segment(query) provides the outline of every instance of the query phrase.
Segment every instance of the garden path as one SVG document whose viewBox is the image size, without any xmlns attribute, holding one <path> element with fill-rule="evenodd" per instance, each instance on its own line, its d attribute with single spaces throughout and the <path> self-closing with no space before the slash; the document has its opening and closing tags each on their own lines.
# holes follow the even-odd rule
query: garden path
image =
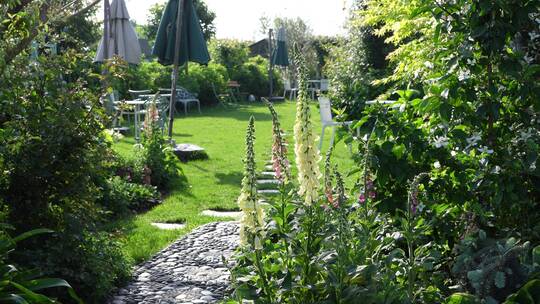
<svg viewBox="0 0 540 304">
<path fill-rule="evenodd" d="M 238 222 L 214 222 L 199 227 L 161 251 L 148 261 L 138 266 L 134 273 L 134 280 L 125 287 L 119 290 L 109 303 L 114 304 L 167 304 L 178 303 L 191 304 L 214 303 L 222 299 L 229 285 L 229 272 L 222 259 L 230 259 L 239 241 Z"/>
</svg>

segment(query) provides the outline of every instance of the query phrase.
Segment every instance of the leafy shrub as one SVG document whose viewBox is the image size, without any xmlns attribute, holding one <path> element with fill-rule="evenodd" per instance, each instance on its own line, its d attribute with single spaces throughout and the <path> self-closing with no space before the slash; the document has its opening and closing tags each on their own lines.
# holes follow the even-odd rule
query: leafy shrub
<svg viewBox="0 0 540 304">
<path fill-rule="evenodd" d="M 107 180 L 106 186 L 103 190 L 103 196 L 100 201 L 103 206 L 115 216 L 124 215 L 131 211 L 139 212 L 142 211 L 147 210 L 159 203 L 159 195 L 155 188 L 151 186 L 128 182 L 123 177 L 115 176 Z"/>
<path fill-rule="evenodd" d="M 232 73 L 231 79 L 238 81 L 241 86 L 240 90 L 256 96 L 267 96 L 269 92 L 269 80 L 268 76 L 269 64 L 268 59 L 258 56 L 255 57 L 252 57 L 239 67 Z M 281 78 L 278 73 L 277 68 L 273 73 L 274 93 L 277 94 L 282 87 Z"/>
<path fill-rule="evenodd" d="M 213 62 L 220 65 L 224 66 L 227 70 L 229 78 L 232 78 L 234 74 L 234 71 L 238 70 L 242 65 L 248 61 L 249 57 L 249 50 L 248 43 L 235 40 L 217 39 L 211 40 L 208 46 L 210 55 Z"/>
<path fill-rule="evenodd" d="M 128 82 L 130 86 L 130 89 L 137 90 L 150 90 L 155 93 L 159 88 L 170 88 L 171 84 L 170 75 L 171 77 L 172 70 L 171 66 L 164 66 L 155 60 L 151 60 L 149 61 L 143 60 L 139 65 L 130 67 L 130 72 L 132 80 Z"/>
<path fill-rule="evenodd" d="M 57 287 L 66 288 L 71 298 L 79 303 L 83 303 L 77 296 L 69 283 L 65 280 L 52 278 L 42 278 L 36 275 L 36 273 L 22 270 L 14 265 L 10 264 L 9 255 L 15 248 L 18 243 L 36 235 L 53 232 L 51 230 L 43 229 L 37 229 L 26 232 L 13 238 L 3 229 L 10 228 L 3 224 L 0 234 L 0 240 L 2 245 L 0 247 L 0 277 L 3 283 L 0 287 L 0 299 L 5 303 L 56 303 L 55 301 L 39 293 L 48 289 Z"/>
<path fill-rule="evenodd" d="M 67 279 L 87 303 L 103 303 L 103 299 L 107 296 L 114 287 L 123 283 L 131 277 L 131 263 L 121 249 L 120 244 L 107 232 L 91 232 L 80 230 L 76 233 L 68 234 L 64 233 L 58 234 L 51 238 L 42 239 L 34 244 L 38 249 L 21 252 L 16 259 L 20 261 L 26 261 L 25 265 L 37 268 L 47 276 L 59 276 Z"/>
<path fill-rule="evenodd" d="M 496 301 L 500 302 L 507 298 L 509 294 L 524 283 L 535 270 L 533 263 L 533 259 L 529 258 L 530 252 L 529 243 L 521 243 L 513 238 L 502 240 L 487 239 L 486 234 L 483 230 L 479 230 L 477 234 L 471 235 L 464 239 L 456 248 L 459 255 L 455 259 L 452 269 L 453 274 L 459 277 L 465 286 L 469 286 L 470 291 L 480 298 L 485 299 L 492 302 Z"/>
<path fill-rule="evenodd" d="M 374 29 L 358 23 L 354 14 L 348 25 L 349 32 L 347 37 L 336 45 L 330 48 L 328 56 L 330 61 L 324 67 L 325 74 L 329 77 L 331 84 L 329 95 L 334 103 L 334 108 L 343 109 L 348 115 L 348 119 L 360 117 L 366 101 L 374 99 L 388 90 L 389 86 L 384 84 L 375 84 L 372 82 L 383 77 L 388 73 L 386 58 L 390 49 L 388 45 L 384 43 L 384 37 L 379 37 L 374 35 Z"/>
<path fill-rule="evenodd" d="M 49 276 L 57 276 L 65 278 L 72 282 L 83 298 L 101 302 L 97 298 L 108 293 L 117 279 L 126 277 L 129 270 L 126 257 L 122 255 L 117 244 L 111 241 L 109 237 L 96 232 L 103 211 L 96 201 L 100 196 L 101 181 L 110 176 L 105 163 L 112 152 L 101 131 L 104 124 L 104 116 L 96 94 L 88 86 L 89 71 L 74 63 L 79 61 L 92 62 L 90 58 L 70 50 L 61 55 L 42 57 L 31 64 L 20 64 L 10 67 L 0 86 L 0 112 L 3 118 L 0 125 L 3 181 L 0 186 L 0 201 L 4 202 L 9 213 L 7 221 L 19 232 L 45 227 L 56 231 L 55 237 L 40 236 L 39 240 L 29 240 L 24 243 L 24 249 L 12 256 L 17 263 L 34 267 Z"/>
<path fill-rule="evenodd" d="M 197 97 L 202 103 L 207 105 L 214 104 L 218 102 L 217 98 L 214 92 L 213 86 L 215 87 L 216 93 L 222 92 L 226 89 L 226 85 L 228 78 L 227 71 L 222 65 L 211 62 L 206 66 L 195 64 L 190 64 L 189 67 L 188 74 L 182 73 L 179 80 L 180 85 L 182 86 L 192 93 L 197 93 Z"/>
<path fill-rule="evenodd" d="M 510 296 L 508 298 L 504 303 L 507 304 L 534 304 L 540 302 L 540 279 L 536 279 L 530 281 L 523 286 L 517 293 Z"/>
</svg>

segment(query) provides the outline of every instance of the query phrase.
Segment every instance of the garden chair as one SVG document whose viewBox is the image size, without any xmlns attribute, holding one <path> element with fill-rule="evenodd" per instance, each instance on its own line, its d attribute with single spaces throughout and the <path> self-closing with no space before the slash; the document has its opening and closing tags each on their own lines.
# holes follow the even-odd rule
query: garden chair
<svg viewBox="0 0 540 304">
<path fill-rule="evenodd" d="M 345 126 L 350 127 L 353 123 L 352 121 L 338 122 L 333 120 L 332 114 L 331 103 L 329 97 L 320 97 L 318 98 L 320 109 L 320 115 L 322 127 L 322 130 L 319 144 L 319 148 L 321 150 L 325 132 L 326 127 L 332 127 L 332 132 L 330 142 L 330 146 L 334 145 L 333 144 L 336 130 L 336 127 Z"/>
<path fill-rule="evenodd" d="M 131 96 L 133 99 L 137 99 L 141 96 L 139 95 L 146 95 L 151 94 L 151 91 L 149 90 L 128 90 L 128 92 Z"/>
<path fill-rule="evenodd" d="M 200 107 L 200 102 L 196 95 L 191 93 L 185 89 L 181 87 L 180 86 L 177 90 L 177 102 L 179 102 L 183 104 L 184 108 L 184 113 L 187 117 L 187 107 L 189 103 L 195 103 L 197 104 L 199 113 L 202 113 Z"/>
<path fill-rule="evenodd" d="M 181 103 L 183 104 L 184 108 L 184 113 L 187 117 L 187 107 L 189 103 L 197 103 L 199 113 L 203 113 L 201 111 L 200 105 L 200 101 L 195 94 L 191 93 L 184 88 L 179 86 L 178 85 L 177 90 L 176 102 Z M 162 93 L 171 93 L 171 89 L 161 88 L 159 88 L 159 92 Z"/>
<path fill-rule="evenodd" d="M 218 93 L 214 84 L 213 83 L 211 84 L 213 92 L 215 96 L 218 101 L 218 105 L 220 105 L 225 108 L 227 107 L 227 106 L 230 102 L 232 98 L 230 94 L 231 93 L 219 94 Z"/>
<path fill-rule="evenodd" d="M 319 91 L 320 93 L 324 92 L 328 92 L 329 90 L 329 80 L 327 79 L 321 79 L 320 82 L 320 86 Z"/>
<path fill-rule="evenodd" d="M 130 122 L 130 117 L 134 112 L 130 111 L 124 106 L 121 103 L 123 102 L 118 99 L 119 94 L 117 91 L 113 91 L 113 92 L 101 98 L 107 114 L 112 116 L 112 126 L 113 130 L 120 132 L 124 132 L 128 130 L 128 127 L 121 126 L 119 119 L 126 115 L 128 116 L 128 125 Z"/>
<path fill-rule="evenodd" d="M 285 98 L 288 91 L 289 93 L 289 100 L 292 100 L 296 99 L 297 95 L 298 88 L 293 88 L 290 80 L 284 80 L 284 93 L 283 98 Z M 294 95 L 294 99 L 293 98 Z"/>
</svg>

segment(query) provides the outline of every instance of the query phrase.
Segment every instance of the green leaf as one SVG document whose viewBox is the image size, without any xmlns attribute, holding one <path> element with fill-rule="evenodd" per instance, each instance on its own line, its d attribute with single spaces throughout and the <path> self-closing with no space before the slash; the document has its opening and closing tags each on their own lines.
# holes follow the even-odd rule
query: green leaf
<svg viewBox="0 0 540 304">
<path fill-rule="evenodd" d="M 55 304 L 55 301 L 45 296 L 34 292 L 19 284 L 14 282 L 10 282 L 10 284 L 21 292 L 23 297 L 28 300 L 32 303 L 41 303 L 45 304 L 46 303 Z"/>
<path fill-rule="evenodd" d="M 3 303 L 7 303 L 24 304 L 29 304 L 24 298 L 19 295 L 15 294 L 12 294 L 1 297 L 0 298 L 0 302 Z"/>
<path fill-rule="evenodd" d="M 533 266 L 536 267 L 540 267 L 540 245 L 533 248 L 532 252 L 533 260 Z"/>
<path fill-rule="evenodd" d="M 392 149 L 393 154 L 399 159 L 401 159 L 403 156 L 405 152 L 406 148 L 404 144 L 399 144 L 401 145 L 394 145 Z"/>
<path fill-rule="evenodd" d="M 478 304 L 481 302 L 474 296 L 469 294 L 463 293 L 455 293 L 446 299 L 446 304 Z"/>
<path fill-rule="evenodd" d="M 26 282 L 21 285 L 23 285 L 27 288 L 33 291 L 34 291 L 55 287 L 61 287 L 72 288 L 70 284 L 66 281 L 62 279 L 52 278 L 46 278 L 44 279 L 37 279 Z"/>
<path fill-rule="evenodd" d="M 54 231 L 49 229 L 41 228 L 40 229 L 36 229 L 29 231 L 23 233 L 12 239 L 15 243 L 37 235 L 49 233 L 54 233 Z"/>
<path fill-rule="evenodd" d="M 435 29 L 434 36 L 434 42 L 437 44 L 439 42 L 439 38 L 441 31 L 442 24 L 440 23 L 438 23 Z"/>
<path fill-rule="evenodd" d="M 499 271 L 497 271 L 495 275 L 494 282 L 495 286 L 500 289 L 504 288 L 506 285 L 506 278 L 504 273 Z"/>
</svg>

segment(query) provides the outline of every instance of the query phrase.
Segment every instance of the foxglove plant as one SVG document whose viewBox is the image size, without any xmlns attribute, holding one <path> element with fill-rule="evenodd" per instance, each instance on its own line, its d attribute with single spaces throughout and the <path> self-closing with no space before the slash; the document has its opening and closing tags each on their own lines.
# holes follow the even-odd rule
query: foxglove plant
<svg viewBox="0 0 540 304">
<path fill-rule="evenodd" d="M 246 136 L 246 157 L 244 161 L 244 176 L 242 182 L 242 187 L 240 195 L 237 200 L 239 207 L 243 212 L 240 229 L 240 240 L 242 245 L 246 245 L 251 242 L 254 248 L 261 248 L 262 239 L 264 236 L 263 228 L 264 218 L 264 211 L 258 202 L 257 194 L 254 149 L 255 134 L 254 119 L 252 115 L 250 118 Z"/>
<path fill-rule="evenodd" d="M 156 127 L 156 124 L 159 119 L 159 112 L 158 110 L 155 102 L 151 102 L 146 111 L 145 119 L 144 122 L 143 127 L 147 136 L 150 137 L 152 133 Z"/>
<path fill-rule="evenodd" d="M 289 182 L 291 177 L 290 170 L 290 164 L 287 158 L 287 148 L 284 140 L 282 136 L 282 132 L 279 120 L 276 112 L 271 102 L 266 102 L 272 117 L 272 136 L 273 140 L 272 147 L 272 166 L 274 171 L 276 175 L 276 179 L 282 184 Z"/>
<path fill-rule="evenodd" d="M 407 242 L 408 253 L 407 272 L 407 282 L 408 284 L 407 293 L 409 300 L 414 302 L 415 294 L 414 295 L 415 288 L 415 284 L 417 273 L 416 268 L 416 246 L 415 241 L 420 233 L 419 228 L 416 227 L 416 215 L 419 203 L 418 198 L 420 182 L 430 174 L 426 173 L 421 173 L 414 178 L 410 185 L 408 199 L 408 211 L 406 215 L 406 220 L 404 230 L 404 236 Z"/>
<path fill-rule="evenodd" d="M 340 203 L 334 201 L 333 193 L 332 184 L 333 177 L 331 167 L 331 157 L 333 149 L 333 147 L 330 147 L 327 153 L 325 158 L 324 175 L 324 192 L 328 205 L 327 207 L 333 206 L 334 207 L 338 207 L 334 204 L 336 203 Z"/>
<path fill-rule="evenodd" d="M 312 127 L 306 76 L 304 64 L 300 63 L 298 68 L 299 72 L 299 92 L 296 111 L 296 119 L 294 129 L 295 146 L 296 164 L 298 169 L 299 195 L 304 197 L 304 204 L 308 206 L 312 205 L 318 200 L 318 195 L 320 172 L 318 164 L 320 157 L 313 133 L 313 127 Z"/>
</svg>

